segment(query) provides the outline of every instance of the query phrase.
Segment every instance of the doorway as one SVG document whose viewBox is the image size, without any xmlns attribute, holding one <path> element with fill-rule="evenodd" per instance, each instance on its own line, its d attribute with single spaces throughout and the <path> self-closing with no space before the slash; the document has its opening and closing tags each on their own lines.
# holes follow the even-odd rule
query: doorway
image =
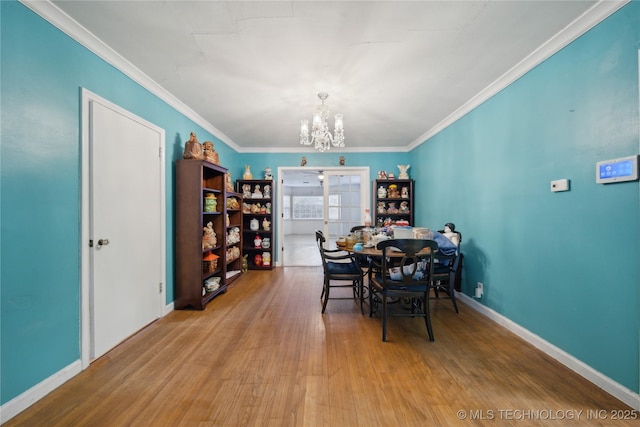
<svg viewBox="0 0 640 427">
<path fill-rule="evenodd" d="M 82 90 L 82 221 L 81 240 L 82 296 L 81 301 L 82 323 L 82 368 L 86 368 L 90 363 L 162 315 L 165 301 L 165 211 L 164 130 L 88 91 Z"/>
<path fill-rule="evenodd" d="M 349 232 L 352 226 L 362 224 L 364 220 L 364 210 L 370 207 L 370 180 L 369 167 L 283 167 L 278 169 L 278 199 L 277 208 L 278 266 L 320 266 L 321 262 L 315 240 L 315 229 L 322 230 L 329 241 L 335 241 L 338 236 Z"/>
</svg>

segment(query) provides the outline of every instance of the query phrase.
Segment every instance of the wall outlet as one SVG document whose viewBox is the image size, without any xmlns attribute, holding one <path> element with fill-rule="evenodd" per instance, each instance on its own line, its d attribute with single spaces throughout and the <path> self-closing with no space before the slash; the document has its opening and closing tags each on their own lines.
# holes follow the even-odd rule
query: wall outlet
<svg viewBox="0 0 640 427">
<path fill-rule="evenodd" d="M 477 286 L 475 290 L 475 297 L 477 298 L 481 298 L 483 294 L 484 289 L 483 284 L 482 282 L 477 282 Z"/>
</svg>

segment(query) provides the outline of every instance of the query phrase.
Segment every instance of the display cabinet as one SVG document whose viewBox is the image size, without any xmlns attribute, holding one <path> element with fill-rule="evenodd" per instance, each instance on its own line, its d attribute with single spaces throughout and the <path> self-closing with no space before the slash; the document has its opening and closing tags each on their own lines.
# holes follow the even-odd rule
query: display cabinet
<svg viewBox="0 0 640 427">
<path fill-rule="evenodd" d="M 373 190 L 373 199 L 374 201 L 372 215 L 374 226 L 378 227 L 391 224 L 407 225 L 414 226 L 414 181 L 410 179 L 379 179 L 374 181 Z"/>
<path fill-rule="evenodd" d="M 273 200 L 275 200 L 273 180 L 236 180 L 236 190 L 242 197 L 243 244 L 242 248 L 243 256 L 247 256 L 248 268 L 252 270 L 264 269 L 269 270 L 273 268 L 274 260 L 273 253 L 274 237 Z"/>
<path fill-rule="evenodd" d="M 176 290 L 175 309 L 192 308 L 202 310 L 210 300 L 221 293 L 226 292 L 228 284 L 241 274 L 240 250 L 242 243 L 242 219 L 240 205 L 235 209 L 227 209 L 228 200 L 234 197 L 240 200 L 240 195 L 228 191 L 226 181 L 227 168 L 201 160 L 188 159 L 176 161 L 176 221 L 175 225 L 176 253 Z M 230 232 L 236 226 L 240 238 L 235 242 L 227 240 Z M 238 254 L 234 259 L 232 253 Z"/>
<path fill-rule="evenodd" d="M 228 285 L 240 276 L 242 267 L 243 221 L 241 206 L 242 206 L 242 195 L 233 191 L 233 184 L 232 183 L 225 193 L 226 207 L 226 219 L 225 256 L 226 268 L 225 272 L 226 278 L 226 284 Z"/>
</svg>

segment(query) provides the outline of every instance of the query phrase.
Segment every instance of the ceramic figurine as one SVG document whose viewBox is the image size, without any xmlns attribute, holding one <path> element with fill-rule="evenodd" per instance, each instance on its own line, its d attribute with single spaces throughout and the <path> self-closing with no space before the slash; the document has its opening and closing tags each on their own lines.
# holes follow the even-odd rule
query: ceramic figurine
<svg viewBox="0 0 640 427">
<path fill-rule="evenodd" d="M 202 242 L 202 246 L 203 250 L 210 249 L 214 248 L 216 246 L 217 240 L 216 234 L 213 228 L 213 223 L 209 222 L 206 227 L 203 228 L 204 232 Z"/>
<path fill-rule="evenodd" d="M 262 265 L 265 266 L 270 266 L 271 262 L 271 256 L 270 252 L 263 252 L 262 257 Z"/>
<path fill-rule="evenodd" d="M 243 256 L 242 263 L 241 272 L 244 273 L 248 271 L 248 254 Z"/>
<path fill-rule="evenodd" d="M 257 184 L 256 186 L 255 184 L 254 190 L 252 194 L 252 198 L 263 198 L 263 194 L 261 190 L 261 186 Z"/>
<path fill-rule="evenodd" d="M 251 185 L 249 184 L 243 184 L 242 187 L 243 195 L 243 199 L 247 199 L 251 198 Z"/>
<path fill-rule="evenodd" d="M 410 167 L 410 165 L 398 165 L 400 172 L 398 176 L 399 179 L 409 179 L 408 170 Z"/>
<path fill-rule="evenodd" d="M 193 159 L 202 160 L 204 157 L 202 151 L 202 145 L 198 141 L 195 133 L 191 131 L 189 141 L 186 142 L 185 147 L 183 154 L 183 159 Z"/>
<path fill-rule="evenodd" d="M 409 191 L 408 187 L 402 187 L 401 190 L 401 198 L 409 198 Z"/>
<path fill-rule="evenodd" d="M 402 201 L 399 209 L 400 213 L 409 213 L 408 201 Z"/>
<path fill-rule="evenodd" d="M 377 175 L 377 179 L 387 179 L 388 177 L 386 171 L 380 170 Z"/>
<path fill-rule="evenodd" d="M 259 234 L 256 234 L 255 238 L 254 239 L 254 247 L 257 248 L 261 248 L 262 246 L 262 240 Z"/>
<path fill-rule="evenodd" d="M 339 163 L 342 166 L 346 165 L 345 164 L 345 158 L 344 156 L 340 156 Z"/>
<path fill-rule="evenodd" d="M 214 144 L 210 141 L 205 141 L 203 144 L 203 152 L 204 160 L 214 164 L 219 165 L 220 163 L 219 156 L 217 152 L 216 152 L 214 148 Z"/>
<path fill-rule="evenodd" d="M 226 191 L 229 192 L 233 192 L 235 191 L 230 173 L 226 173 L 225 176 Z"/>
<path fill-rule="evenodd" d="M 270 222 L 266 219 L 268 218 L 264 218 L 262 222 L 263 229 L 266 231 L 269 231 L 270 229 Z"/>
<path fill-rule="evenodd" d="M 270 167 L 266 167 L 264 171 L 265 180 L 272 180 L 272 171 Z"/>
<path fill-rule="evenodd" d="M 251 220 L 250 221 L 250 230 L 255 231 L 257 231 L 259 228 L 259 223 L 258 219 L 254 218 Z"/>
<path fill-rule="evenodd" d="M 249 180 L 253 179 L 253 176 L 250 169 L 250 165 L 245 165 L 245 169 L 243 175 L 243 179 L 245 180 Z"/>
<path fill-rule="evenodd" d="M 378 198 L 386 198 L 387 196 L 387 191 L 385 187 L 381 185 L 378 189 L 377 192 Z"/>
<path fill-rule="evenodd" d="M 264 190 L 263 197 L 266 198 L 271 198 L 271 187 L 270 185 L 266 185 L 264 186 Z"/>
<path fill-rule="evenodd" d="M 378 202 L 377 211 L 378 214 L 383 214 L 387 213 L 386 208 L 385 202 Z"/>
</svg>

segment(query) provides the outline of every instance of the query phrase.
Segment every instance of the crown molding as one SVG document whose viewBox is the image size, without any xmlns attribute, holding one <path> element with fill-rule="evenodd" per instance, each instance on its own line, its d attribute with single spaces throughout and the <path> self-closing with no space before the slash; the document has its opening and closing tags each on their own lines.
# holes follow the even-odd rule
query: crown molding
<svg viewBox="0 0 640 427">
<path fill-rule="evenodd" d="M 502 90 L 615 12 L 631 0 L 601 0 L 492 83 L 436 125 L 423 134 L 404 148 L 392 148 L 388 147 L 359 149 L 340 149 L 345 152 L 406 152 L 411 151 L 437 134 Z M 230 138 L 123 57 L 68 15 L 48 0 L 18 0 L 23 4 L 95 54 L 119 70 L 175 109 L 199 125 L 239 153 L 292 152 L 313 152 L 303 148 L 286 149 L 278 148 L 242 148 Z"/>
<path fill-rule="evenodd" d="M 455 122 L 505 88 L 541 63 L 562 49 L 608 17 L 631 0 L 601 0 L 569 24 L 558 33 L 543 44 L 488 86 L 436 125 L 407 146 L 410 151 L 425 142 Z"/>
<path fill-rule="evenodd" d="M 76 41 L 105 61 L 119 70 L 156 96 L 209 132 L 233 149 L 239 151 L 240 147 L 230 138 L 144 73 L 133 64 L 123 57 L 75 20 L 48 0 L 18 0 L 24 5 Z"/>
</svg>

